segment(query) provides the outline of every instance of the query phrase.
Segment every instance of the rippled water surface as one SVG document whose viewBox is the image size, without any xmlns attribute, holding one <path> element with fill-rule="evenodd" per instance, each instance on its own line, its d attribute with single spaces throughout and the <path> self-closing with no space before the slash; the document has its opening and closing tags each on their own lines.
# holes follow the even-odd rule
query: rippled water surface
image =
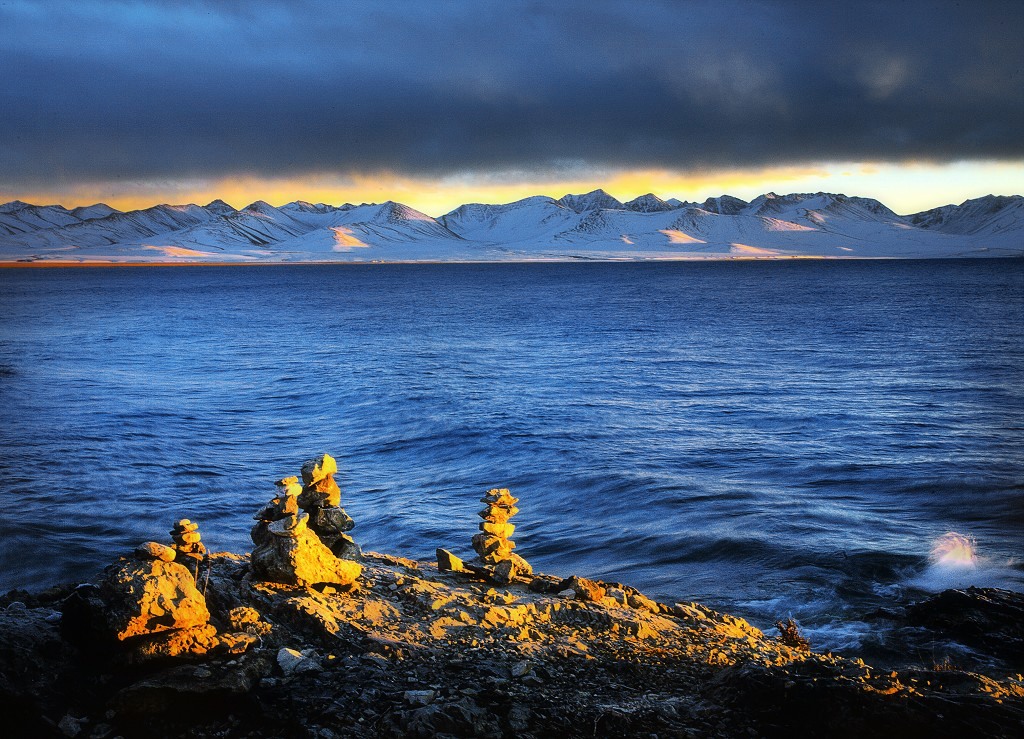
<svg viewBox="0 0 1024 739">
<path fill-rule="evenodd" d="M 624 264 L 378 265 L 0 270 L 0 472 L 6 521 L 0 544 L 0 588 L 85 578 L 139 540 L 162 539 L 177 516 L 197 519 L 211 548 L 248 551 L 251 515 L 273 492 L 272 480 L 297 471 L 302 459 L 324 450 L 338 457 L 344 505 L 358 523 L 353 535 L 366 548 L 430 559 L 437 545 L 467 554 L 482 491 L 505 485 L 521 498 L 516 550 L 544 571 L 625 581 L 668 600 L 701 600 L 767 626 L 790 613 L 806 624 L 818 646 L 844 647 L 862 637 L 840 624 L 911 589 L 971 583 L 1024 587 L 1024 262 L 1017 259 L 901 262 L 773 262 Z M 950 529 L 975 538 L 979 565 L 945 572 L 927 561 L 932 544 Z"/>
</svg>

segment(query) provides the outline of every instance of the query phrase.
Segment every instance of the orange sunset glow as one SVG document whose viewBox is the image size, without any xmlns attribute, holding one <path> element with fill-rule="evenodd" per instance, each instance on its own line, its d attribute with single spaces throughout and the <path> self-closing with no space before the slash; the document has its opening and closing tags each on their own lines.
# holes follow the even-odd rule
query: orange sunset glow
<svg viewBox="0 0 1024 739">
<path fill-rule="evenodd" d="M 332 204 L 399 201 L 435 217 L 468 202 L 505 203 L 535 195 L 555 197 L 602 188 L 623 201 L 651 192 L 663 197 L 698 202 L 724 193 L 749 199 L 768 191 L 870 193 L 899 213 L 909 213 L 994 192 L 1024 191 L 1024 162 L 958 162 L 945 164 L 912 162 L 903 164 L 879 163 L 828 163 L 816 165 L 686 172 L 664 169 L 640 169 L 622 170 L 589 168 L 578 171 L 510 171 L 491 173 L 469 173 L 439 177 L 417 177 L 387 172 L 332 174 L 317 173 L 287 177 L 230 176 L 219 179 L 141 182 L 86 182 L 48 189 L 0 193 L 0 201 L 17 198 L 38 204 L 60 203 L 69 207 L 102 202 L 121 210 L 143 209 L 159 202 L 204 204 L 219 198 L 238 208 L 260 199 L 278 205 L 297 200 Z"/>
</svg>

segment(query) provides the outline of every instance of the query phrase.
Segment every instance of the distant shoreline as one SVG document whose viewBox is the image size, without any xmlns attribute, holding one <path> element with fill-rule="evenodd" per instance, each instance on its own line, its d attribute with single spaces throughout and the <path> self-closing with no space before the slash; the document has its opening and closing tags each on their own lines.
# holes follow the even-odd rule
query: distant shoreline
<svg viewBox="0 0 1024 739">
<path fill-rule="evenodd" d="M 996 257 L 983 256 L 905 257 L 878 256 L 868 257 L 787 255 L 783 256 L 759 256 L 744 256 L 630 259 L 554 258 L 500 260 L 407 260 L 353 261 L 305 261 L 283 262 L 276 261 L 142 262 L 68 262 L 51 260 L 26 262 L 18 261 L 0 261 L 0 269 L 108 268 L 169 267 L 248 267 L 271 266 L 321 266 L 340 265 L 347 266 L 448 264 L 571 264 L 588 263 L 621 264 L 736 262 L 846 261 L 908 261 L 966 259 L 1022 259 L 1022 256 L 1008 255 Z"/>
</svg>

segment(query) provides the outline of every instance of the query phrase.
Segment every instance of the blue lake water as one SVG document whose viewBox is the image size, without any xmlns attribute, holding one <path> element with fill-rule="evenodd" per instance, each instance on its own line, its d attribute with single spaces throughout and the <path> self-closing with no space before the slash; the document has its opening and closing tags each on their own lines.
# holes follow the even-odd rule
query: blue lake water
<svg viewBox="0 0 1024 739">
<path fill-rule="evenodd" d="M 140 540 L 163 540 L 176 517 L 197 519 L 209 547 L 248 552 L 251 516 L 274 491 L 272 483 L 321 450 L 338 457 L 344 506 L 357 522 L 353 535 L 364 548 L 430 559 L 438 545 L 468 555 L 483 491 L 502 485 L 521 498 L 515 538 L 520 553 L 542 571 L 628 582 L 666 601 L 699 600 L 766 626 L 791 614 L 807 628 L 816 647 L 853 648 L 871 631 L 856 628 L 858 615 L 916 591 L 971 583 L 1024 589 L 1024 260 L 607 264 L 376 265 L 0 270 L 0 487 L 6 519 L 0 543 L 0 585 L 2 589 L 86 578 Z M 942 566 L 928 559 L 933 543 L 949 530 L 975 538 L 979 560 L 969 567 Z"/>
</svg>

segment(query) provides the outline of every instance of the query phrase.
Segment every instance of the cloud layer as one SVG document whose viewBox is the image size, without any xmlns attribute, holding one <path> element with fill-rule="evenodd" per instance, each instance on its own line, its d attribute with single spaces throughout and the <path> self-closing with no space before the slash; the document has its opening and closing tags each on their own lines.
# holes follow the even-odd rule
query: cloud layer
<svg viewBox="0 0 1024 739">
<path fill-rule="evenodd" d="M 137 3 L 84 0 L 72 3 L 10 2 L 0 6 L 0 183 L 9 187 L 61 182 L 228 176 L 284 177 L 308 172 L 389 171 L 421 176 L 506 169 L 543 170 L 567 166 L 700 168 L 772 166 L 814 161 L 1020 159 L 1024 154 L 1024 16 L 1016 3 L 877 2 L 834 4 L 815 2 L 396 2 L 183 2 Z"/>
</svg>

